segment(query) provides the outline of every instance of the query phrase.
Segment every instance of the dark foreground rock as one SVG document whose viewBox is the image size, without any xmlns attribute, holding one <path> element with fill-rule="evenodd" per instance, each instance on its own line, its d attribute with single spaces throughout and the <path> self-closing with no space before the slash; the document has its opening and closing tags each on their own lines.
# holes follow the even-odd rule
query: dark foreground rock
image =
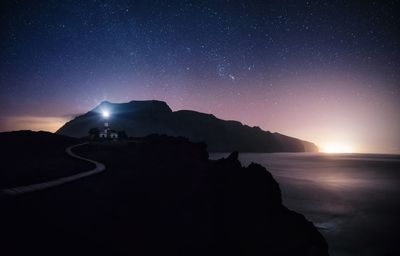
<svg viewBox="0 0 400 256">
<path fill-rule="evenodd" d="M 227 158 L 216 162 L 215 170 L 217 191 L 216 195 L 218 199 L 216 204 L 217 212 L 223 212 L 217 222 L 217 228 L 223 233 L 220 237 L 223 250 L 235 255 L 327 255 L 327 244 L 311 222 L 307 221 L 302 215 L 288 209 L 282 205 L 281 192 L 278 184 L 264 167 L 253 163 L 246 168 L 241 166 L 234 152 Z"/>
<path fill-rule="evenodd" d="M 106 172 L 92 177 L 45 191 L 13 198 L 3 198 L 0 202 L 1 210 L 1 223 L 0 255 L 268 255 L 328 255 L 327 244 L 316 228 L 300 214 L 283 207 L 279 185 L 265 168 L 257 164 L 242 167 L 235 152 L 225 159 L 209 161 L 205 143 L 190 143 L 186 139 L 161 136 L 151 136 L 146 138 L 128 142 L 108 142 L 91 144 L 78 149 L 78 153 L 105 163 L 107 167 Z"/>
</svg>

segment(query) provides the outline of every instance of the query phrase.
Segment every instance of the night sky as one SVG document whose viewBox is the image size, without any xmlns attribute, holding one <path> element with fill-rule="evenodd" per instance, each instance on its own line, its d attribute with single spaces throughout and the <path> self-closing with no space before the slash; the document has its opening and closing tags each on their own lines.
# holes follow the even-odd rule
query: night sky
<svg viewBox="0 0 400 256">
<path fill-rule="evenodd" d="M 218 118 L 238 120 L 246 124 L 312 141 L 323 148 L 330 144 L 334 147 L 348 148 L 355 152 L 381 152 L 400 153 L 400 45 L 399 1 L 156 1 L 55 1 L 1 1 L 0 98 L 0 131 L 26 129 L 55 131 L 67 120 L 94 107 L 102 101 L 123 102 L 133 100 L 156 99 L 166 101 L 173 110 L 189 109 L 215 114 Z"/>
</svg>

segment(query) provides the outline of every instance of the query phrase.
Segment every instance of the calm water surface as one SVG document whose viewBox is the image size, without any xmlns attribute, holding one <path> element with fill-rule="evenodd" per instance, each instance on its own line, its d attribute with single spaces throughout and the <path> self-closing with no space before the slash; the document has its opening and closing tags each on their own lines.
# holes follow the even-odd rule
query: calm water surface
<svg viewBox="0 0 400 256">
<path fill-rule="evenodd" d="M 356 154 L 266 153 L 242 153 L 238 156 L 244 167 L 253 162 L 261 164 L 271 172 L 280 185 L 284 203 L 287 207 L 303 214 L 316 225 L 328 241 L 330 248 L 330 254 L 334 256 L 367 255 L 400 255 L 400 155 Z M 227 157 L 227 153 L 212 153 L 209 158 L 216 159 Z"/>
</svg>

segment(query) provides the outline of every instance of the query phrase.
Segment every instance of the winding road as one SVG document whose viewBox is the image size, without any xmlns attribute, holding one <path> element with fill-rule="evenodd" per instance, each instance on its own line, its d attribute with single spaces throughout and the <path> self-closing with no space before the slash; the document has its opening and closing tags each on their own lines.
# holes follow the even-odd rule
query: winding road
<svg viewBox="0 0 400 256">
<path fill-rule="evenodd" d="M 5 194 L 12 195 L 17 195 L 34 192 L 61 185 L 65 183 L 71 182 L 82 178 L 96 174 L 102 172 L 106 169 L 105 165 L 101 163 L 78 155 L 73 153 L 72 149 L 81 146 L 88 144 L 87 142 L 85 143 L 78 144 L 66 148 L 66 153 L 72 157 L 89 162 L 95 165 L 95 168 L 91 170 L 77 174 L 45 182 L 32 184 L 31 185 L 15 187 L 14 188 L 2 189 L 1 192 Z"/>
</svg>

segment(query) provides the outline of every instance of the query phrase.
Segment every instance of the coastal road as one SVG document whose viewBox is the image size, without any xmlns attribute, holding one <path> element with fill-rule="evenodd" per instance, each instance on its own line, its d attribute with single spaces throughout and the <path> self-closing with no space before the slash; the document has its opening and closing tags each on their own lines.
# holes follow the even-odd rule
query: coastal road
<svg viewBox="0 0 400 256">
<path fill-rule="evenodd" d="M 78 159 L 86 161 L 91 163 L 95 165 L 95 168 L 91 170 L 77 174 L 45 182 L 32 184 L 31 185 L 15 187 L 14 188 L 2 189 L 1 192 L 5 194 L 12 195 L 18 195 L 38 191 L 57 186 L 83 178 L 89 176 L 102 172 L 106 169 L 105 165 L 101 163 L 78 155 L 73 153 L 72 149 L 81 146 L 88 144 L 87 142 L 85 143 L 78 144 L 66 148 L 66 153 L 72 157 Z"/>
</svg>

